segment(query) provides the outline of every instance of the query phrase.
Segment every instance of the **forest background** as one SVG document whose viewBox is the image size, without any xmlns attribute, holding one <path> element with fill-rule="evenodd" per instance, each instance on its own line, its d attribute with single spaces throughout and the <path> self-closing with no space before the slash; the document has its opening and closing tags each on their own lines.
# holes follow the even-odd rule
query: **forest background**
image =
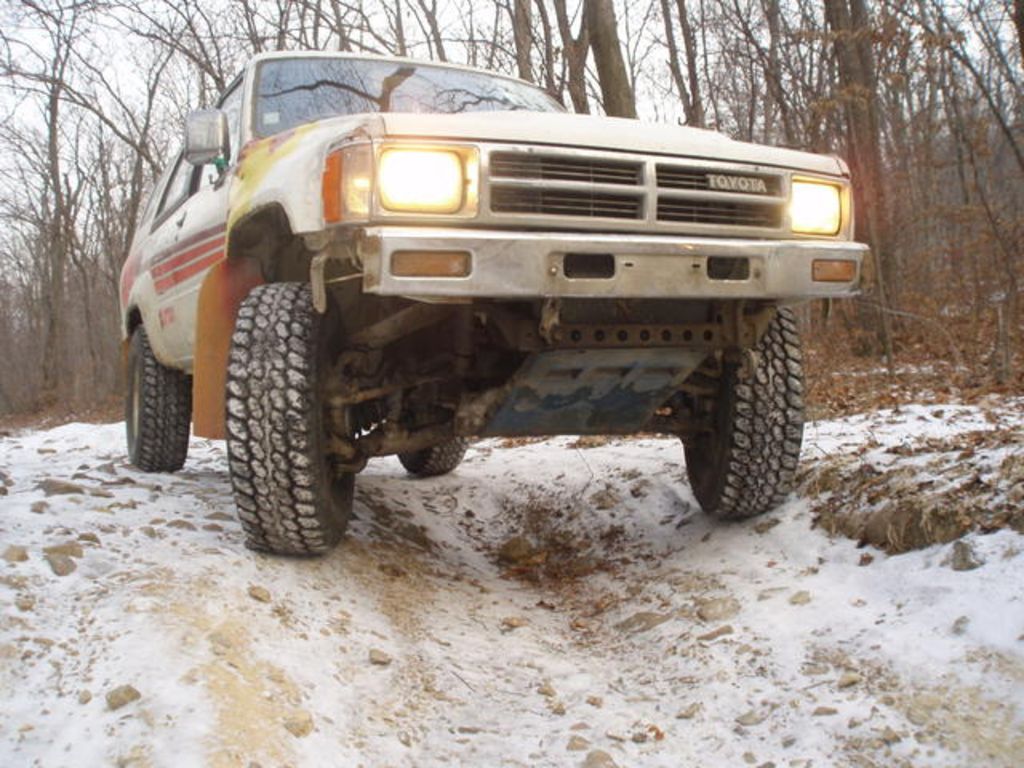
<svg viewBox="0 0 1024 768">
<path fill-rule="evenodd" d="M 122 389 L 117 280 L 149 187 L 180 144 L 186 112 L 211 104 L 252 53 L 269 50 L 318 49 L 390 54 L 466 64 L 519 76 L 540 85 L 576 113 L 600 113 L 711 128 L 738 139 L 842 155 L 849 163 L 855 180 L 858 239 L 870 243 L 874 255 L 868 291 L 834 307 L 807 304 L 800 314 L 807 333 L 811 402 L 817 412 L 842 410 L 919 395 L 972 397 L 1021 389 L 1023 365 L 1020 290 L 1024 260 L 1024 0 L 487 0 L 58 0 L 3 0 L 0 4 L 0 400 L 0 415 L 108 411 Z"/>
</svg>

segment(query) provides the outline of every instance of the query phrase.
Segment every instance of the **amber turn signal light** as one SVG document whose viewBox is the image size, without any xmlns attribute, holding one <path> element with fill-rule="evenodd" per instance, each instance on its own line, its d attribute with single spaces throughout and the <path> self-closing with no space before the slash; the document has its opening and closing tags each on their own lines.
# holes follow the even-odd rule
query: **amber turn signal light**
<svg viewBox="0 0 1024 768">
<path fill-rule="evenodd" d="M 324 166 L 322 177 L 322 191 L 323 213 L 325 223 L 331 224 L 340 222 L 342 218 L 342 151 L 335 151 L 327 155 Z"/>
<path fill-rule="evenodd" d="M 814 259 L 812 265 L 812 279 L 816 282 L 850 282 L 855 279 L 857 270 L 856 262 L 851 260 L 838 260 Z"/>
<path fill-rule="evenodd" d="M 397 277 L 424 277 L 457 278 L 466 277 L 471 273 L 472 261 L 471 254 L 465 251 L 409 251 L 395 251 L 391 257 L 391 274 Z"/>
</svg>

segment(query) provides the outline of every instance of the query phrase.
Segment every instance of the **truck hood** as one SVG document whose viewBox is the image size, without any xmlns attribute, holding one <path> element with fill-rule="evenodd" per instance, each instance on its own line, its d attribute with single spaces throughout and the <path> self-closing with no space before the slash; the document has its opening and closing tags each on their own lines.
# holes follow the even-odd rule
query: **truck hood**
<svg viewBox="0 0 1024 768">
<path fill-rule="evenodd" d="M 830 175 L 848 175 L 845 165 L 835 157 L 736 141 L 714 131 L 663 124 L 644 123 L 636 120 L 572 114 L 514 111 L 449 114 L 387 113 L 377 115 L 371 132 L 391 138 L 450 139 L 579 147 L 735 162 L 778 167 Z"/>
</svg>

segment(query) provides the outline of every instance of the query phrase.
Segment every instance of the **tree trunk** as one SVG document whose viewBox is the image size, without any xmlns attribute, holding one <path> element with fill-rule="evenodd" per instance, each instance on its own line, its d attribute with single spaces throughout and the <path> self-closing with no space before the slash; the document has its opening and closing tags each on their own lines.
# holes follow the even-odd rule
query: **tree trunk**
<svg viewBox="0 0 1024 768">
<path fill-rule="evenodd" d="M 578 34 L 573 35 L 565 0 L 553 0 L 557 23 L 563 47 L 567 71 L 567 87 L 575 112 L 581 114 L 590 114 L 589 103 L 586 88 L 586 63 L 589 46 L 589 32 L 586 13 L 582 17 Z"/>
<path fill-rule="evenodd" d="M 438 61 L 447 62 L 448 59 L 439 25 L 437 14 L 437 4 L 436 0 L 432 0 L 430 6 L 427 5 L 426 0 L 417 0 L 417 3 L 424 16 L 425 30 L 432 45 L 434 56 Z"/>
<path fill-rule="evenodd" d="M 1024 0 L 1014 0 L 1014 7 L 1013 14 L 1018 40 L 1019 53 L 1024 60 Z"/>
<path fill-rule="evenodd" d="M 538 12 L 543 33 L 542 45 L 543 53 L 543 74 L 544 86 L 551 95 L 562 101 L 562 94 L 555 81 L 555 55 L 553 31 L 547 9 L 543 0 L 536 0 Z"/>
<path fill-rule="evenodd" d="M 688 78 L 689 82 L 689 109 L 686 114 L 686 124 L 697 127 L 705 127 L 705 116 L 698 76 L 697 55 L 696 41 L 692 25 L 690 21 L 686 0 L 676 0 L 677 7 L 684 44 Z"/>
<path fill-rule="evenodd" d="M 61 164 L 59 120 L 67 52 L 59 49 L 54 54 L 52 73 L 54 78 L 48 88 L 48 100 L 46 112 L 47 130 L 47 156 L 48 188 L 52 197 L 47 236 L 48 281 L 44 288 L 45 293 L 44 304 L 47 310 L 43 354 L 42 398 L 44 402 L 56 400 L 61 379 L 65 329 L 65 275 L 68 258 L 67 215 Z"/>
<path fill-rule="evenodd" d="M 514 0 L 514 5 L 512 11 L 512 26 L 518 75 L 520 79 L 533 82 L 531 62 L 532 30 L 532 0 Z"/>
<path fill-rule="evenodd" d="M 664 28 L 669 59 L 668 64 L 671 75 L 688 120 L 689 108 L 689 101 L 688 88 L 682 72 L 677 45 L 675 39 L 675 32 L 668 0 L 660 0 Z"/>
<path fill-rule="evenodd" d="M 671 8 L 668 0 L 660 0 L 669 57 L 669 68 L 683 107 L 686 125 L 703 127 L 703 111 L 700 103 L 699 88 L 696 78 L 696 61 L 693 49 L 692 28 L 687 36 L 686 31 L 689 27 L 688 21 L 683 26 L 683 35 L 686 48 L 687 69 L 688 79 L 683 73 L 676 41 Z M 686 14 L 685 0 L 677 0 L 681 15 Z"/>
<path fill-rule="evenodd" d="M 881 140 L 877 114 L 877 84 L 875 78 L 867 11 L 863 0 L 825 0 L 826 19 L 832 30 L 846 115 L 849 141 L 849 159 L 854 181 L 857 218 L 861 235 L 871 245 L 876 267 L 875 273 L 880 309 L 877 324 L 887 362 L 892 371 L 892 337 L 887 288 L 890 283 L 891 273 L 887 208 L 880 146 Z"/>
<path fill-rule="evenodd" d="M 598 73 L 603 103 L 606 114 L 619 117 L 636 118 L 635 96 L 629 80 L 623 57 L 612 0 L 585 0 L 584 12 L 590 36 L 590 43 Z"/>
</svg>

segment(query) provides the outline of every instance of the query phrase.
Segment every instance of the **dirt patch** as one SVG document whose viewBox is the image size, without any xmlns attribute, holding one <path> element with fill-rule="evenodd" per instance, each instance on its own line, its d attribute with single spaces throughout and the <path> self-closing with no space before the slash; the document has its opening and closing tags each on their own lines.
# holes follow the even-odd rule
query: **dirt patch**
<svg viewBox="0 0 1024 768">
<path fill-rule="evenodd" d="M 587 512 L 580 509 L 581 502 L 560 497 L 529 493 L 525 500 L 510 498 L 504 499 L 502 519 L 510 523 L 514 533 L 500 542 L 493 554 L 506 576 L 550 587 L 562 586 L 601 571 L 614 571 L 617 552 L 621 554 L 625 531 L 621 525 L 610 525 L 603 528 L 573 525 L 578 516 Z M 582 502 L 585 508 L 589 502 Z"/>
<path fill-rule="evenodd" d="M 1012 704 L 993 697 L 990 692 L 976 685 L 966 685 L 952 671 L 921 680 L 909 677 L 900 670 L 879 660 L 853 656 L 835 646 L 815 646 L 809 650 L 802 672 L 820 682 L 835 680 L 837 700 L 849 702 L 860 697 L 871 702 L 872 716 L 861 722 L 850 721 L 851 734 L 839 737 L 840 749 L 851 765 L 868 766 L 888 765 L 909 768 L 921 764 L 921 751 L 931 755 L 936 750 L 960 755 L 960 763 L 999 766 L 1016 765 L 1015 758 L 1024 748 L 1024 739 Z M 972 664 L 997 665 L 1000 673 L 1019 679 L 1024 672 L 1019 660 L 984 649 L 964 659 Z M 905 754 L 894 753 L 894 747 Z"/>
<path fill-rule="evenodd" d="M 569 444 L 568 448 L 583 449 L 602 447 L 619 438 L 615 436 L 599 435 L 582 435 Z"/>
<path fill-rule="evenodd" d="M 298 708 L 300 701 L 299 690 L 282 669 L 253 655 L 250 650 L 248 632 L 236 618 L 218 621 L 204 615 L 198 615 L 188 606 L 174 605 L 172 612 L 206 635 L 213 657 L 197 666 L 188 678 L 203 685 L 214 706 L 217 722 L 218 745 L 209 756 L 211 766 L 235 766 L 240 755 L 256 755 L 273 763 L 282 763 L 290 757 L 287 730 L 295 734 L 295 728 L 288 725 L 301 722 L 305 713 Z"/>
<path fill-rule="evenodd" d="M 526 436 L 522 437 L 510 437 L 501 439 L 497 446 L 500 448 L 515 448 L 535 444 L 542 442 L 547 438 L 540 436 Z"/>
</svg>

